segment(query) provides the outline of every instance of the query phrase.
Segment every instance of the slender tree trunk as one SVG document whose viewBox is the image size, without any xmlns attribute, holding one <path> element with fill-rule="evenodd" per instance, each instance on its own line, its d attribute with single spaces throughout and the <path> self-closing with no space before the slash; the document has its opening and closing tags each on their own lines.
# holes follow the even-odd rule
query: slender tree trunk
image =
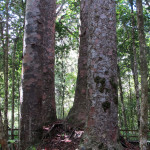
<svg viewBox="0 0 150 150">
<path fill-rule="evenodd" d="M 133 122 L 133 107 L 132 109 L 133 105 L 132 96 L 131 83 L 130 74 L 129 77 L 129 83 L 128 81 L 129 85 L 129 97 L 128 101 L 130 112 L 130 116 L 129 120 L 131 127 L 130 127 L 132 131 L 133 129 L 133 125 L 134 127 Z"/>
<path fill-rule="evenodd" d="M 64 121 L 65 115 L 65 114 L 64 110 L 65 112 L 64 107 L 65 93 L 65 81 L 66 83 L 65 78 L 65 74 L 64 61 L 64 55 L 62 51 L 61 58 L 62 62 L 61 63 L 62 70 L 61 83 L 61 87 L 62 85 L 61 89 L 62 93 L 61 92 L 62 100 L 61 106 L 62 110 L 61 108 L 62 112 L 61 110 L 62 114 L 63 115 L 61 115 Z"/>
<path fill-rule="evenodd" d="M 2 147 L 3 150 L 7 150 L 7 140 L 5 134 L 4 127 L 2 119 L 1 108 L 0 109 L 0 143 Z"/>
<path fill-rule="evenodd" d="M 116 16 L 115 1 L 109 0 L 88 0 L 89 11 L 88 22 L 89 33 L 88 46 L 88 67 L 87 88 L 88 107 L 89 105 L 88 111 L 89 111 L 88 115 L 88 119 L 86 123 L 85 131 L 83 141 L 83 145 L 81 145 L 81 149 L 91 149 L 96 150 L 100 149 L 115 150 L 117 149 L 122 150 L 123 148 L 119 142 L 118 123 L 118 111 L 117 78 L 117 60 L 116 37 Z"/>
<path fill-rule="evenodd" d="M 23 61 L 22 76 L 21 99 L 21 128 L 20 139 L 21 141 L 20 146 L 20 150 L 24 150 L 30 146 L 31 144 L 35 144 L 41 140 L 42 136 L 42 126 L 56 120 L 55 96 L 54 79 L 54 53 L 55 39 L 54 41 L 55 35 L 55 15 L 56 1 L 54 0 L 46 1 L 48 0 L 26 0 L 26 12 L 25 31 L 24 38 Z"/>
<path fill-rule="evenodd" d="M 147 140 L 148 122 L 148 87 L 147 74 L 148 76 L 147 69 L 148 71 L 147 66 L 146 49 L 145 35 L 144 32 L 144 26 L 143 11 L 142 0 L 136 0 L 137 14 L 137 18 L 138 28 L 139 36 L 140 54 L 140 61 L 141 79 L 141 106 L 140 123 L 140 149 L 142 150 L 146 150 L 147 148 Z"/>
<path fill-rule="evenodd" d="M 4 117 L 4 128 L 6 136 L 6 139 L 8 139 L 8 54 L 9 36 L 8 32 L 9 28 L 8 30 L 9 26 L 8 21 L 9 17 L 8 10 L 9 0 L 6 0 L 6 41 L 5 56 L 5 73 L 4 77 L 5 85 L 5 102 Z"/>
<path fill-rule="evenodd" d="M 135 26 L 136 28 L 134 14 L 133 5 L 133 1 L 129 4 L 131 4 L 131 15 L 132 19 L 131 17 L 132 31 L 132 49 L 134 58 L 135 59 L 131 60 L 131 64 L 133 64 L 132 67 L 133 65 L 132 69 L 134 81 L 136 96 L 136 108 L 137 114 L 138 128 L 140 127 L 140 100 L 139 87 L 138 74 L 138 70 L 137 55 L 135 43 Z"/>
<path fill-rule="evenodd" d="M 14 111 L 15 97 L 15 57 L 17 45 L 17 39 L 15 39 L 14 42 L 14 46 L 12 56 L 12 109 L 11 124 L 11 138 L 14 139 Z"/>
<path fill-rule="evenodd" d="M 63 121 L 65 118 L 65 113 L 64 106 L 65 94 L 65 88 L 63 84 L 62 87 L 62 111 Z"/>
<path fill-rule="evenodd" d="M 20 139 L 20 128 L 21 130 L 20 123 L 20 76 L 18 72 L 17 73 L 17 80 L 18 78 L 17 83 L 17 87 L 19 95 L 18 98 L 18 108 L 17 106 L 18 110 L 18 139 Z M 20 142 L 18 142 L 18 149 L 20 149 Z M 18 62 L 20 62 L 19 60 Z M 19 63 L 19 65 L 20 65 L 20 64 Z"/>
<path fill-rule="evenodd" d="M 89 8 L 88 4 L 88 0 L 81 0 L 81 9 L 80 13 L 81 17 L 81 27 L 80 44 L 79 52 L 78 67 L 78 73 L 76 86 L 75 97 L 73 106 L 70 111 L 68 115 L 67 120 L 69 123 L 75 127 L 84 127 L 86 119 L 87 113 L 87 101 L 86 97 L 87 81 L 87 57 L 88 39 L 88 8 Z"/>
<path fill-rule="evenodd" d="M 123 94 L 122 83 L 120 73 L 120 69 L 118 65 L 118 76 L 119 84 L 118 82 L 120 91 L 120 96 L 122 107 L 122 111 L 124 122 L 124 126 L 126 131 L 128 128 L 127 121 L 125 108 Z M 127 136 L 127 131 L 126 133 L 126 138 Z"/>
<path fill-rule="evenodd" d="M 3 22 L 1 18 L 0 19 L 0 26 L 1 38 L 3 51 L 3 72 L 5 76 L 5 45 L 4 40 L 3 27 Z"/>
</svg>

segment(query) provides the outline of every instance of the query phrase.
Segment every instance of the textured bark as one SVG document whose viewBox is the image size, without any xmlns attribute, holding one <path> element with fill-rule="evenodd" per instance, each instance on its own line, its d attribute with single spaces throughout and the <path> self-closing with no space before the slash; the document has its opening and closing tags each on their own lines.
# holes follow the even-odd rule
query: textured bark
<svg viewBox="0 0 150 150">
<path fill-rule="evenodd" d="M 87 102 L 86 98 L 87 80 L 87 60 L 88 38 L 88 8 L 89 8 L 87 0 L 81 0 L 81 12 L 80 10 L 81 18 L 81 27 L 80 44 L 79 52 L 78 67 L 78 73 L 76 86 L 75 97 L 73 106 L 70 111 L 67 118 L 67 121 L 71 124 L 76 127 L 84 127 L 87 114 Z"/>
<path fill-rule="evenodd" d="M 55 31 L 55 6 L 56 0 L 27 0 L 26 5 L 25 33 L 24 38 L 23 61 L 22 78 L 21 101 L 21 126 L 20 141 L 21 139 L 20 148 L 23 150 L 33 144 L 37 143 L 41 138 L 41 131 L 42 125 L 47 124 L 56 120 L 55 98 L 54 91 L 54 49 L 55 41 L 54 43 Z"/>
<path fill-rule="evenodd" d="M 136 28 L 135 21 L 133 7 L 133 2 L 129 3 L 131 4 L 131 15 L 132 19 L 131 17 L 132 31 L 132 50 L 134 58 L 135 59 L 131 60 L 131 64 L 133 64 L 132 67 L 133 65 L 132 69 L 134 81 L 135 90 L 136 94 L 136 108 L 137 114 L 138 128 L 140 127 L 140 99 L 139 88 L 138 73 L 138 68 L 137 59 L 137 55 L 135 43 L 135 26 Z"/>
<path fill-rule="evenodd" d="M 118 149 L 121 150 L 122 148 L 119 142 L 118 129 L 118 112 L 117 108 L 118 106 L 117 83 L 117 61 L 116 38 L 116 24 L 115 1 L 111 0 L 88 0 L 89 11 L 88 22 L 89 29 L 88 52 L 88 61 L 87 94 L 89 110 L 88 117 L 86 124 L 85 132 L 83 140 L 84 140 L 83 145 L 81 145 L 81 149 L 86 149 L 96 150 L 101 149 L 114 150 Z"/>
<path fill-rule="evenodd" d="M 43 43 L 42 45 L 44 49 L 43 54 L 43 63 L 42 61 L 43 73 L 43 95 L 42 102 L 43 100 L 42 119 L 44 124 L 47 124 L 56 120 L 56 113 L 55 98 L 54 73 L 55 52 L 54 48 L 55 46 L 55 26 L 56 8 L 56 0 L 46 0 L 42 1 L 42 0 L 39 2 L 41 3 L 40 6 L 41 14 L 43 18 L 41 18 L 44 26 L 43 29 L 44 34 L 43 35 Z"/>
<path fill-rule="evenodd" d="M 122 107 L 122 111 L 124 122 L 124 126 L 126 130 L 128 126 L 127 125 L 127 121 L 125 108 L 124 103 L 123 92 L 121 78 L 120 73 L 120 69 L 118 65 L 118 77 L 119 83 L 120 95 Z"/>
<path fill-rule="evenodd" d="M 9 16 L 8 11 L 9 0 L 7 0 L 6 3 L 6 41 L 5 56 L 5 71 L 4 75 L 5 89 L 5 100 L 4 115 L 4 128 L 6 136 L 6 139 L 8 139 L 8 54 L 9 40 L 8 29 L 9 31 L 8 26 L 9 26 L 8 23 Z"/>
<path fill-rule="evenodd" d="M 146 150 L 147 148 L 147 143 L 148 119 L 148 88 L 147 73 L 148 75 L 147 69 L 148 71 L 147 66 L 146 49 L 145 35 L 144 32 L 144 22 L 143 13 L 142 0 L 136 0 L 137 14 L 137 20 L 139 36 L 140 54 L 140 62 L 141 80 L 141 106 L 140 123 L 140 149 L 142 150 Z"/>
</svg>

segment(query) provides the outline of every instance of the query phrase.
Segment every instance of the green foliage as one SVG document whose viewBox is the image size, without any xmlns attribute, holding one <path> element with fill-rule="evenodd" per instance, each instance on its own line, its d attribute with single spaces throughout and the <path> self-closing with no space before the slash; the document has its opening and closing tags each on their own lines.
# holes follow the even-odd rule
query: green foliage
<svg viewBox="0 0 150 150">
<path fill-rule="evenodd" d="M 25 4 L 23 1 L 17 0 L 12 0 L 14 1 L 9 1 L 9 13 L 9 36 L 8 34 L 9 41 L 9 45 L 8 62 L 8 66 L 9 70 L 8 74 L 9 80 L 9 86 L 8 91 L 9 89 L 8 102 L 8 109 L 9 128 L 11 125 L 11 115 L 12 95 L 12 56 L 14 48 L 16 53 L 15 60 L 15 65 L 14 63 L 15 71 L 15 120 L 14 125 L 15 123 L 15 128 L 18 128 L 18 120 L 19 110 L 18 112 L 19 100 L 20 96 L 19 95 L 19 91 L 21 76 L 21 67 L 23 43 L 23 34 L 24 18 Z M 0 65 L 0 100 L 2 113 L 3 115 L 4 103 L 4 57 L 4 51 L 6 44 L 6 14 L 5 3 L 6 5 L 6 0 L 2 0 L 0 4 L 0 27 L 1 25 L 0 32 L 0 60 L 1 58 Z M 14 47 L 14 43 L 16 42 L 16 48 Z"/>
<path fill-rule="evenodd" d="M 128 0 L 122 1 L 124 0 L 118 0 L 117 3 L 117 7 L 116 11 L 117 17 L 117 39 L 118 59 L 118 63 L 120 67 L 121 72 L 120 72 L 122 83 L 123 91 L 123 95 L 125 108 L 127 119 L 128 129 L 137 129 L 138 127 L 137 123 L 136 102 L 136 96 L 133 77 L 133 62 L 132 41 L 132 24 L 131 19 L 132 15 L 131 10 L 131 6 Z M 136 8 L 135 1 L 133 1 L 133 8 L 134 12 L 133 15 L 135 19 L 134 22 L 135 39 L 135 44 L 137 55 L 138 71 L 139 79 L 139 83 L 140 81 L 140 71 L 139 67 L 140 63 L 139 58 L 139 47 L 138 34 L 136 18 L 137 17 L 136 12 Z M 148 59 L 149 61 L 150 53 L 149 44 L 150 40 L 149 35 L 150 35 L 148 31 L 149 29 L 149 14 L 147 8 L 147 7 L 143 2 L 144 13 L 145 23 L 144 21 L 145 29 L 146 39 Z M 125 128 L 123 124 L 122 104 L 121 105 L 120 96 L 119 98 L 119 120 L 120 128 Z M 150 68 L 150 66 L 148 63 L 148 67 Z"/>
<path fill-rule="evenodd" d="M 31 147 L 26 150 L 36 150 L 36 147 L 35 146 L 31 146 Z"/>
<path fill-rule="evenodd" d="M 79 14 L 80 10 L 79 5 L 79 1 L 73 0 L 68 0 L 70 1 L 65 1 L 65 3 L 61 13 L 57 18 L 56 23 L 56 37 L 55 58 L 55 76 L 56 96 L 56 100 L 57 114 L 58 118 L 63 118 L 67 116 L 67 114 L 73 103 L 74 98 L 76 81 L 77 67 L 77 54 L 79 42 Z M 59 4 L 62 1 L 58 1 Z"/>
</svg>

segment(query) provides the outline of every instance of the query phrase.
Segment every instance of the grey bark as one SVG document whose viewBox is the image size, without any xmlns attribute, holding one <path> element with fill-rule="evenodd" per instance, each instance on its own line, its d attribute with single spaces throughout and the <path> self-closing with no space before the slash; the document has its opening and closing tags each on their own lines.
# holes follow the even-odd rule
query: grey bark
<svg viewBox="0 0 150 150">
<path fill-rule="evenodd" d="M 144 30 L 144 24 L 143 11 L 142 0 L 136 0 L 137 14 L 137 20 L 139 36 L 140 55 L 140 62 L 141 80 L 141 105 L 140 122 L 140 149 L 142 150 L 146 150 L 147 148 L 147 140 L 148 122 L 148 84 L 147 77 L 148 73 L 147 70 L 148 70 L 147 66 L 146 49 L 145 35 Z"/>
<path fill-rule="evenodd" d="M 88 66 L 87 64 L 88 71 L 87 76 L 88 74 L 87 81 L 87 94 L 89 110 L 88 117 L 86 124 L 83 142 L 80 149 L 88 149 L 95 150 L 102 149 L 113 150 L 117 149 L 122 150 L 122 147 L 119 142 L 118 125 L 118 108 L 117 110 L 118 105 L 117 84 L 117 61 L 116 38 L 116 16 L 115 1 L 111 0 L 88 0 L 89 11 L 88 22 L 89 31 L 88 48 Z"/>
</svg>

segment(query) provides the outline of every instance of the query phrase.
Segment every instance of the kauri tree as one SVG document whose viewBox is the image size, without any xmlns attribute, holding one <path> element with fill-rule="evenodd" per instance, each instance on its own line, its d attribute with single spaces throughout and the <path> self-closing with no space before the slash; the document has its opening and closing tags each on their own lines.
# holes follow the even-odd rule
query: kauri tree
<svg viewBox="0 0 150 150">
<path fill-rule="evenodd" d="M 88 61 L 87 66 L 88 70 L 87 85 L 88 111 L 89 109 L 88 118 L 86 124 L 84 136 L 83 140 L 83 144 L 81 145 L 81 149 L 90 149 L 94 150 L 103 149 L 114 150 L 118 149 L 121 150 L 122 148 L 119 142 L 118 125 L 118 113 L 117 109 L 118 105 L 117 84 L 117 61 L 116 38 L 116 19 L 115 0 L 88 0 L 89 11 L 88 20 L 89 35 L 88 44 Z"/>
<path fill-rule="evenodd" d="M 54 0 L 27 0 L 26 3 L 25 29 L 24 40 L 23 58 L 22 75 L 21 101 L 21 129 L 20 138 L 21 142 L 20 145 L 20 149 L 24 150 L 32 144 L 36 144 L 41 138 L 42 133 L 41 132 L 42 126 L 56 120 L 55 98 L 54 93 L 54 48 L 55 38 L 54 40 L 55 34 L 55 21 L 56 13 L 55 15 L 56 1 Z"/>
</svg>

